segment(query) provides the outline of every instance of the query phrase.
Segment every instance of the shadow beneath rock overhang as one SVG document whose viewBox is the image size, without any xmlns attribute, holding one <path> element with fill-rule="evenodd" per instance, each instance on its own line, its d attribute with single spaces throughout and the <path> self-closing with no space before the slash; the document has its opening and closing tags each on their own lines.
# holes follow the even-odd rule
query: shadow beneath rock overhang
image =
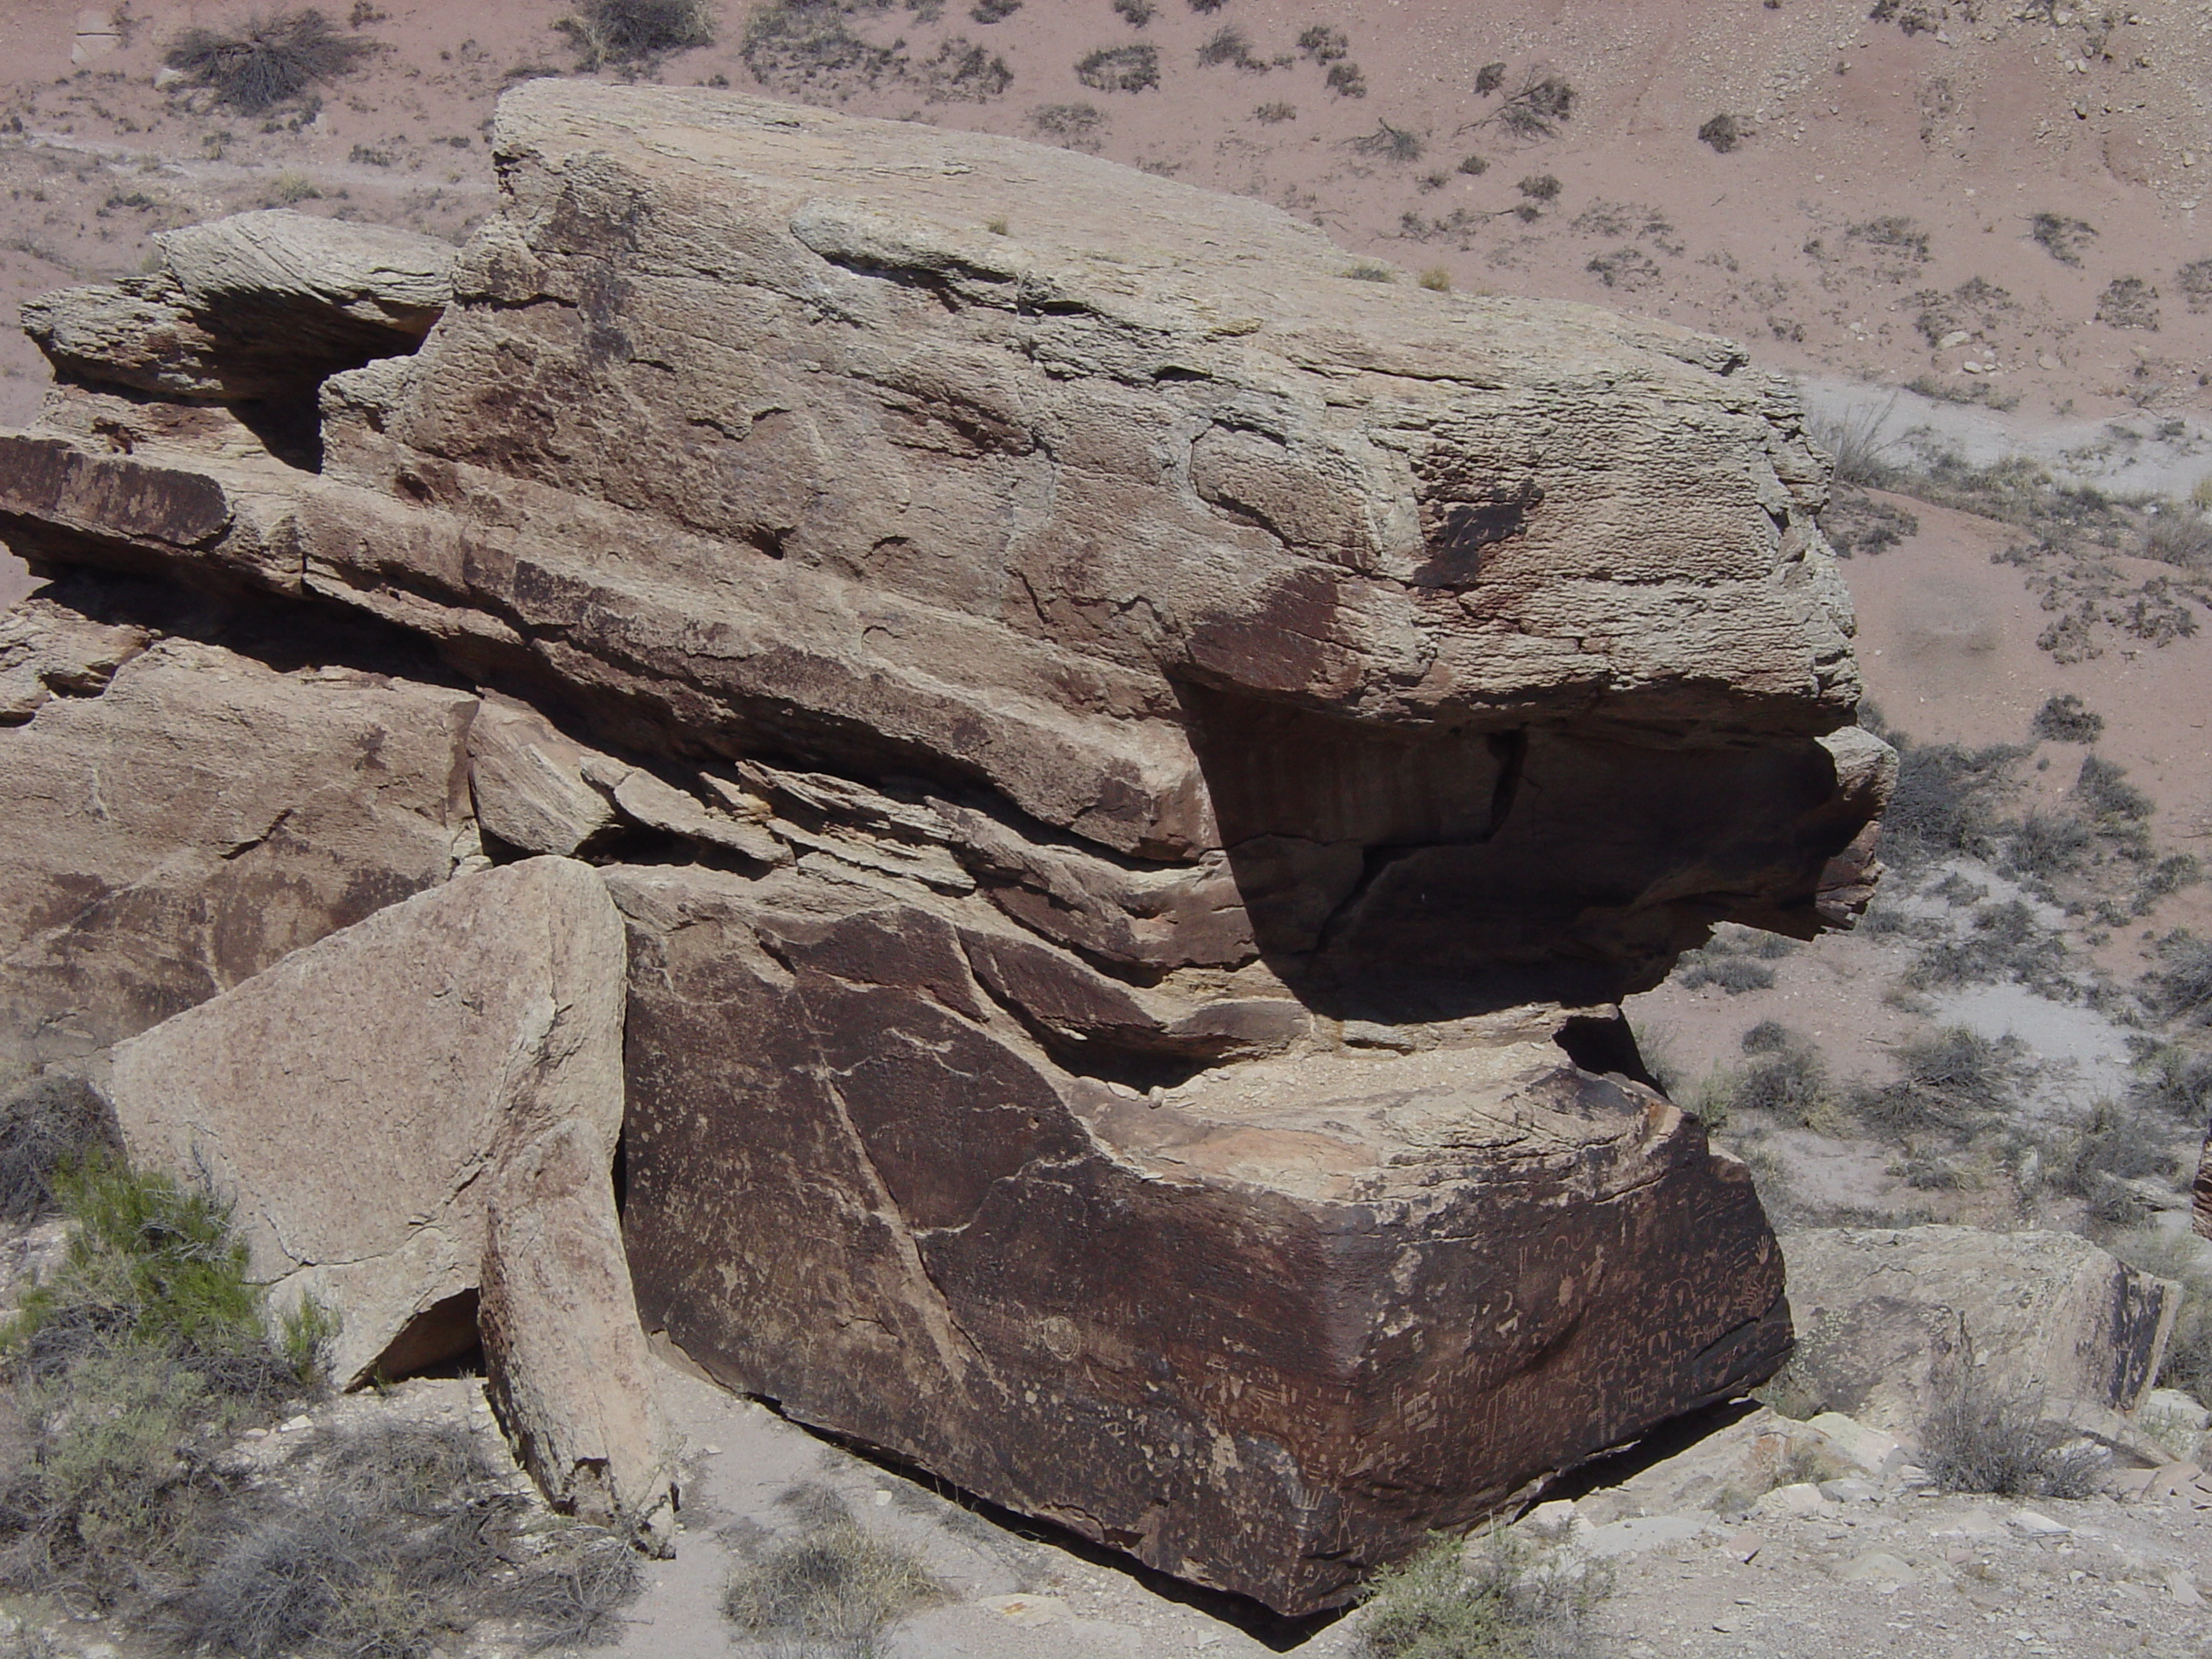
<svg viewBox="0 0 2212 1659">
<path fill-rule="evenodd" d="M 1863 828 L 1867 809 L 1844 800 L 1832 753 L 1810 735 L 1747 733 L 1730 741 L 1608 723 L 1482 724 L 1471 718 L 1417 727 L 1357 720 L 1247 693 L 1185 684 L 1177 688 L 1233 875 L 1267 965 L 1318 1013 L 1394 1025 L 1465 1018 L 1525 1003 L 1601 1004 L 1654 985 L 1720 921 L 1735 920 L 1806 938 L 1817 932 L 1822 872 Z"/>
</svg>

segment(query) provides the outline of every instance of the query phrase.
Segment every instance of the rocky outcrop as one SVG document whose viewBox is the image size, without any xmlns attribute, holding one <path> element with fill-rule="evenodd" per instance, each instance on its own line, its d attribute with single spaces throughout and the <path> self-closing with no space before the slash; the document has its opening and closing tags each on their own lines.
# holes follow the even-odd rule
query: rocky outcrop
<svg viewBox="0 0 2212 1659">
<path fill-rule="evenodd" d="M 432 1345 L 474 1346 L 477 1322 L 455 1314 L 479 1299 L 493 1394 L 530 1469 L 559 1507 L 661 1535 L 672 1522 L 670 1455 L 623 1261 L 609 1174 L 623 1118 L 623 937 L 599 878 L 576 862 L 542 858 L 463 877 L 320 941 L 220 997 L 119 1046 L 101 1080 L 134 1163 L 196 1175 L 236 1201 L 252 1274 L 283 1307 L 311 1297 L 339 1316 L 331 1370 L 343 1384 L 438 1358 Z"/>
<path fill-rule="evenodd" d="M 1783 1242 L 1800 1341 L 1779 1385 L 1809 1410 L 1841 1412 L 1875 1427 L 1916 1437 L 1930 1412 L 1958 1391 L 1969 1371 L 1997 1398 L 2037 1399 L 2046 1416 L 2100 1426 L 2108 1413 L 2129 1412 L 2154 1380 L 2179 1305 L 2180 1286 L 2134 1269 L 2078 1236 L 2042 1231 L 1999 1234 L 1952 1225 L 1897 1230 L 1814 1230 L 1786 1235 Z"/>
<path fill-rule="evenodd" d="M 446 878 L 477 848 L 462 761 L 472 696 L 335 665 L 281 670 L 241 653 L 34 598 L 0 619 L 0 1079 L 82 1058 L 249 979 L 295 950 Z"/>
<path fill-rule="evenodd" d="M 453 246 L 397 228 L 346 222 L 281 210 L 252 212 L 156 235 L 154 268 L 115 285 L 58 290 L 31 301 L 23 309 L 23 326 L 62 373 L 83 380 L 169 398 L 231 402 L 280 401 L 308 395 L 328 374 L 416 349 L 450 299 Z"/>
<path fill-rule="evenodd" d="M 419 351 L 320 375 L 312 442 L 197 388 L 149 398 L 131 345 L 52 352 L 66 385 L 39 432 L 0 435 L 0 534 L 42 570 L 152 571 L 282 615 L 349 613 L 434 647 L 477 703 L 459 769 L 489 857 L 564 854 L 605 864 L 630 933 L 626 1238 L 645 1315 L 725 1382 L 1174 1571 L 1300 1613 L 1346 1600 L 1364 1571 L 1561 1467 L 1770 1373 L 1789 1339 L 1777 1255 L 1747 1179 L 1653 1090 L 1613 1004 L 1727 918 L 1808 936 L 1864 905 L 1893 757 L 1856 726 L 1850 611 L 1814 523 L 1826 477 L 1790 392 L 1723 343 L 1574 307 L 1462 298 L 1352 277 L 1346 256 L 1287 216 L 1052 149 L 705 93 L 539 82 L 504 101 L 496 131 L 507 198 L 453 266 L 452 298 Z M 501 1300 L 590 1219 L 556 1220 L 592 1158 L 554 1142 L 490 1191 L 485 1334 L 520 1354 L 542 1335 Z M 187 379 L 230 349 L 182 344 Z"/>
</svg>

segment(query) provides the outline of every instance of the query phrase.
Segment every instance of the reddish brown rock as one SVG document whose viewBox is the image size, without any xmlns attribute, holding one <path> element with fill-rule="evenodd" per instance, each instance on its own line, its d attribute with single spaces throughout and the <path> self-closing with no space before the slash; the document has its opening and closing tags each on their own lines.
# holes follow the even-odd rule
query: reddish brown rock
<svg viewBox="0 0 2212 1659">
<path fill-rule="evenodd" d="M 91 619 L 54 601 L 33 600 L 0 621 L 0 685 L 9 686 L 19 722 L 0 728 L 0 1077 L 81 1058 L 244 981 L 297 949 L 447 878 L 475 846 L 462 751 L 474 699 L 465 694 L 347 670 L 282 672 L 235 651 Z"/>
<path fill-rule="evenodd" d="M 1523 1485 L 1681 1411 L 1740 1392 L 1778 1364 L 1790 1339 L 1779 1262 L 1742 1166 L 1707 1153 L 1701 1128 L 1634 1081 L 1577 1069 L 1560 1047 L 1571 1015 L 1540 1007 L 1463 1024 L 1414 1055 L 1337 1048 L 1206 1072 L 1154 1097 L 1066 1073 L 1037 1047 L 991 979 L 1003 969 L 951 914 L 862 882 L 634 869 L 612 873 L 632 934 L 628 1236 L 641 1313 L 721 1380 L 1025 1512 L 1047 1516 L 1165 1570 L 1299 1613 L 1343 1600 L 1368 1568 L 1413 1548 L 1428 1530 L 1472 1523 Z"/>
</svg>

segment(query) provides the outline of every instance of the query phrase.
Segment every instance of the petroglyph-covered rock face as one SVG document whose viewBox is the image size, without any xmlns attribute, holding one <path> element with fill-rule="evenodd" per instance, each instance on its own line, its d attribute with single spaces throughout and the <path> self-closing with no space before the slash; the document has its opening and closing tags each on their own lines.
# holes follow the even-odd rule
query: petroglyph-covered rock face
<svg viewBox="0 0 2212 1659">
<path fill-rule="evenodd" d="M 1770 1373 L 1789 1342 L 1778 1257 L 1747 1182 L 1650 1087 L 1613 1004 L 1727 918 L 1806 936 L 1863 906 L 1892 757 L 1857 727 L 1849 609 L 1813 520 L 1826 483 L 1791 393 L 1723 343 L 1576 307 L 1456 296 L 1352 277 L 1350 258 L 1288 216 L 1058 150 L 714 94 L 536 82 L 501 106 L 501 206 L 453 263 L 450 301 L 419 350 L 327 374 L 315 409 L 224 401 L 219 330 L 177 343 L 191 374 L 161 379 L 158 337 L 131 332 L 104 374 L 88 322 L 41 431 L 0 437 L 0 533 L 34 562 L 191 583 L 256 615 L 349 614 L 477 691 L 453 747 L 487 857 L 555 852 L 602 865 L 629 929 L 627 1236 L 641 1308 L 716 1376 L 1010 1504 L 1289 1612 L 1342 1601 L 1365 1571 L 1555 1469 Z M 284 271 L 285 297 L 359 319 L 362 285 Z M 47 302 L 45 317 L 107 316 L 97 293 Z"/>
</svg>

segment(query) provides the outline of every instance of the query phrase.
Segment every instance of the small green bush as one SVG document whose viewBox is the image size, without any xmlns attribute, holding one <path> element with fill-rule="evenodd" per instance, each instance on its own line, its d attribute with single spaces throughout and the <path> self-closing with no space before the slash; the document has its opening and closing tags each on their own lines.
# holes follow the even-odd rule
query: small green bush
<svg viewBox="0 0 2212 1659">
<path fill-rule="evenodd" d="M 216 1455 L 236 1428 L 269 1417 L 315 1389 L 331 1322 L 311 1304 L 272 1332 L 225 1205 L 160 1175 L 138 1175 L 99 1148 L 55 1176 L 55 1194 L 74 1228 L 60 1267 L 27 1291 L 0 1338 L 25 1431 L 26 1455 L 0 1482 L 0 1579 L 23 1589 L 66 1586 L 102 1606 L 182 1570 L 230 1491 Z"/>
<path fill-rule="evenodd" d="M 1471 1549 L 1459 1539 L 1437 1536 L 1406 1564 L 1378 1574 L 1367 1589 L 1360 1648 L 1368 1659 L 1530 1659 L 1586 1650 L 1588 1622 L 1615 1585 L 1609 1562 L 1566 1559 L 1500 1528 Z"/>
<path fill-rule="evenodd" d="M 343 75 L 380 48 L 373 41 L 337 33 L 319 9 L 308 9 L 289 13 L 274 12 L 250 17 L 233 33 L 192 27 L 173 38 L 163 57 L 167 65 L 214 92 L 217 100 L 245 112 L 258 113 L 302 94 L 312 86 Z"/>
</svg>

